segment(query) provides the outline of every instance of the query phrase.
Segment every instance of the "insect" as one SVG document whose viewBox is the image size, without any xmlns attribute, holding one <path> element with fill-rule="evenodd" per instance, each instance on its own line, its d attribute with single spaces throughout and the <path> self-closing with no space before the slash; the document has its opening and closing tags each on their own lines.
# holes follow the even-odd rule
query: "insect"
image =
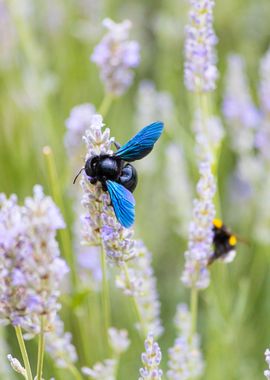
<svg viewBox="0 0 270 380">
<path fill-rule="evenodd" d="M 208 265 L 209 265 L 218 259 L 222 259 L 225 262 L 230 262 L 234 259 L 235 255 L 235 250 L 237 242 L 237 237 L 229 231 L 227 227 L 223 223 L 220 219 L 213 219 L 213 233 L 214 231 L 213 242 L 214 252 L 208 261 Z"/>
<path fill-rule="evenodd" d="M 73 180 L 73 184 L 83 169 L 92 184 L 100 182 L 104 191 L 108 191 L 110 196 L 111 202 L 117 219 L 121 225 L 127 228 L 131 227 L 135 219 L 135 200 L 132 193 L 135 189 L 137 184 L 137 172 L 134 166 L 130 162 L 142 159 L 151 152 L 156 142 L 159 138 L 163 130 L 164 126 L 162 122 L 157 121 L 145 127 L 140 131 L 125 144 L 122 147 L 116 142 L 117 151 L 112 154 L 104 154 L 93 156 L 87 159 L 84 166 Z"/>
</svg>

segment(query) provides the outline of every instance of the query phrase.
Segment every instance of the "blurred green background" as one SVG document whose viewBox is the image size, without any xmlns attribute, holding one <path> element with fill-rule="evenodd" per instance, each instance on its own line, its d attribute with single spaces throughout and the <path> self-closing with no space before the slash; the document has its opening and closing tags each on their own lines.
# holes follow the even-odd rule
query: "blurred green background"
<svg viewBox="0 0 270 380">
<path fill-rule="evenodd" d="M 136 124 L 136 101 L 140 80 L 151 79 L 158 90 L 167 91 L 172 95 L 176 114 L 168 126 L 174 142 L 182 145 L 185 154 L 188 173 L 194 191 L 197 177 L 193 156 L 193 138 L 190 126 L 193 112 L 191 99 L 183 84 L 183 48 L 184 28 L 187 21 L 188 2 L 183 0 L 111 1 L 80 0 L 47 2 L 40 0 L 0 0 L 0 7 L 0 121 L 0 154 L 1 192 L 18 194 L 20 200 L 31 194 L 33 185 L 40 182 L 49 193 L 46 169 L 43 161 L 42 148 L 50 144 L 55 154 L 59 183 L 65 198 L 65 218 L 70 227 L 73 219 L 72 206 L 69 194 L 74 174 L 64 147 L 65 122 L 72 107 L 89 101 L 99 107 L 104 94 L 98 70 L 88 58 L 104 33 L 101 23 L 103 18 L 109 17 L 116 21 L 128 18 L 133 22 L 132 37 L 140 42 L 142 58 L 133 85 L 123 97 L 115 100 L 105 119 L 113 135 L 122 143 L 134 133 Z M 239 254 L 231 266 L 216 264 L 211 268 L 212 280 L 210 287 L 201 293 L 198 329 L 202 336 L 202 347 L 206 362 L 206 371 L 203 378 L 209 380 L 263 379 L 264 351 L 270 343 L 270 304 L 269 247 L 253 240 L 253 216 L 234 223 L 237 207 L 231 206 L 227 183 L 237 160 L 230 148 L 230 141 L 226 137 L 223 145 L 219 170 L 219 186 L 223 220 L 238 234 L 248 240 L 249 244 L 239 244 Z M 137 205 L 136 233 L 145 243 L 153 255 L 161 302 L 161 316 L 166 330 L 159 341 L 163 354 L 163 367 L 166 371 L 167 350 L 173 343 L 175 336 L 173 321 L 177 303 L 189 300 L 189 294 L 179 280 L 183 265 L 183 255 L 188 241 L 176 233 L 175 225 L 179 222 L 166 192 L 167 184 L 165 157 L 169 139 L 166 135 L 159 145 L 157 169 L 150 173 L 142 170 L 136 195 Z M 218 49 L 218 65 L 220 76 L 214 97 L 215 111 L 220 114 L 223 95 L 226 60 L 229 53 L 234 52 L 243 55 L 255 101 L 257 96 L 259 60 L 270 45 L 270 0 L 217 0 L 215 10 L 215 29 L 219 39 Z M 128 328 L 132 339 L 132 345 L 121 360 L 119 379 L 137 379 L 143 345 L 133 326 L 134 319 L 127 299 L 112 284 L 113 326 Z M 88 363 L 80 355 L 80 365 L 90 365 L 103 358 L 96 346 L 100 338 L 98 332 L 99 317 L 97 315 L 89 336 Z M 47 356 L 44 377 L 68 378 L 68 373 L 57 374 Z M 9 351 L 19 356 L 13 331 L 7 328 Z M 76 332 L 66 306 L 63 307 L 62 316 L 68 328 Z M 5 360 L 5 348 L 0 347 L 1 361 Z M 94 310 L 98 301 L 95 297 L 90 305 Z M 29 350 L 35 356 L 35 343 Z M 80 340 L 74 335 L 74 343 Z"/>
</svg>

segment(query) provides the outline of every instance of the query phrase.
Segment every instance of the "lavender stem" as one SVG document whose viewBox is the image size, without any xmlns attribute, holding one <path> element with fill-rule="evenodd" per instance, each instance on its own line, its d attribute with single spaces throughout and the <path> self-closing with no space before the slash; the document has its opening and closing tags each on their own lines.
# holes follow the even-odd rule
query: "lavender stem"
<svg viewBox="0 0 270 380">
<path fill-rule="evenodd" d="M 19 326 L 15 326 L 15 330 L 18 342 L 23 359 L 24 364 L 26 371 L 27 376 L 27 380 L 33 380 L 33 378 L 30 364 L 26 348 L 22 334 L 21 328 Z"/>
<path fill-rule="evenodd" d="M 42 380 L 42 376 L 44 357 L 45 344 L 44 333 L 44 316 L 41 316 L 40 320 L 40 324 L 41 324 L 39 337 L 38 346 L 38 353 L 37 372 L 37 380 Z"/>
</svg>

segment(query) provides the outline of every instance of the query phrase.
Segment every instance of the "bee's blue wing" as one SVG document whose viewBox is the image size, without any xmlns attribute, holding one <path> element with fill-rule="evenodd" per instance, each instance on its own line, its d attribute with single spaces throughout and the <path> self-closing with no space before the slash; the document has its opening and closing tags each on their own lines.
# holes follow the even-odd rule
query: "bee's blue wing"
<svg viewBox="0 0 270 380">
<path fill-rule="evenodd" d="M 115 154 L 116 157 L 119 157 L 124 160 L 130 162 L 141 159 L 151 152 L 155 143 L 161 135 L 164 126 L 162 122 L 157 121 L 149 125 L 144 128 L 139 132 L 130 140 L 118 150 Z"/>
<path fill-rule="evenodd" d="M 118 183 L 107 179 L 106 183 L 111 200 L 112 204 L 116 217 L 120 224 L 126 228 L 128 228 L 132 226 L 134 222 L 135 218 L 135 200 L 131 192 L 125 188 L 125 187 Z"/>
</svg>

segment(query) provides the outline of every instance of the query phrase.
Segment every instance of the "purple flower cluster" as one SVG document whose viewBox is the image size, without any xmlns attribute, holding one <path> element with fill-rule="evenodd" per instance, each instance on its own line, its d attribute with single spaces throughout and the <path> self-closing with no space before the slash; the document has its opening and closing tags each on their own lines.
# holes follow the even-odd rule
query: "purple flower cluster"
<svg viewBox="0 0 270 380">
<path fill-rule="evenodd" d="M 119 96 L 123 94 L 132 83 L 134 75 L 132 69 L 138 67 L 140 60 L 140 53 L 139 55 L 140 47 L 137 41 L 129 41 L 129 31 L 131 27 L 131 23 L 128 19 L 120 23 L 116 23 L 109 19 L 105 19 L 102 24 L 108 29 L 108 33 L 103 38 L 100 43 L 96 47 L 90 59 L 99 66 L 100 70 L 101 79 L 105 86 L 107 92 L 115 96 Z"/>
<path fill-rule="evenodd" d="M 64 275 L 69 271 L 65 261 L 60 258 L 60 253 L 56 238 L 57 230 L 65 227 L 62 216 L 50 197 L 44 196 L 42 186 L 36 185 L 33 191 L 33 198 L 27 197 L 23 206 L 18 205 L 16 196 L 12 196 L 8 199 L 4 194 L 0 194 L 0 318 L 2 322 L 9 323 L 23 328 L 32 335 L 40 332 L 40 316 L 46 316 L 46 328 L 47 332 L 53 326 L 56 314 L 60 307 L 58 300 L 60 293 L 59 287 Z"/>
<path fill-rule="evenodd" d="M 214 0 L 190 0 L 191 9 L 189 15 L 190 23 L 186 28 L 185 57 L 185 83 L 187 90 L 195 92 L 207 92 L 215 90 L 215 83 L 218 76 L 218 72 L 216 66 L 217 59 L 214 47 L 217 43 L 217 38 L 213 29 L 213 14 Z"/>
<path fill-rule="evenodd" d="M 161 380 L 163 373 L 161 369 L 159 369 L 159 366 L 161 362 L 162 356 L 160 348 L 157 342 L 154 341 L 154 336 L 150 333 L 145 341 L 145 352 L 141 354 L 143 355 L 141 357 L 144 367 L 140 369 L 140 375 L 139 380 Z"/>
<path fill-rule="evenodd" d="M 209 284 L 209 272 L 207 268 L 208 260 L 212 253 L 212 244 L 213 236 L 212 225 L 215 214 L 215 208 L 213 203 L 213 199 L 216 189 L 214 178 L 211 172 L 210 164 L 206 162 L 202 162 L 200 165 L 200 178 L 197 187 L 198 198 L 194 200 L 193 207 L 193 217 L 189 229 L 189 236 L 188 249 L 185 253 L 185 267 L 181 279 L 185 286 L 190 287 L 195 287 L 201 289 L 206 288 Z"/>
<path fill-rule="evenodd" d="M 169 358 L 168 365 L 169 369 L 167 373 L 168 380 L 176 380 L 183 379 L 181 380 L 196 379 L 202 375 L 204 368 L 204 364 L 201 352 L 199 346 L 199 340 L 197 335 L 192 334 L 191 329 L 191 316 L 186 304 L 179 304 L 177 310 L 175 321 L 175 325 L 177 329 L 178 333 L 173 347 L 169 349 Z"/>
<path fill-rule="evenodd" d="M 134 256 L 133 230 L 123 228 L 116 219 L 110 200 L 109 195 L 103 191 L 100 183 L 93 185 L 89 182 L 88 176 L 84 173 L 82 177 L 81 184 L 83 191 L 83 195 L 82 204 L 87 211 L 82 217 L 82 227 L 83 243 L 86 245 L 98 246 L 103 245 L 106 251 L 107 258 L 112 262 L 116 264 L 120 264 Z M 114 139 L 110 137 L 110 132 L 107 127 L 103 133 L 102 129 L 104 125 L 101 114 L 92 116 L 92 122 L 84 137 L 87 148 L 86 160 L 92 156 L 102 154 L 112 154 L 110 147 Z"/>
</svg>

